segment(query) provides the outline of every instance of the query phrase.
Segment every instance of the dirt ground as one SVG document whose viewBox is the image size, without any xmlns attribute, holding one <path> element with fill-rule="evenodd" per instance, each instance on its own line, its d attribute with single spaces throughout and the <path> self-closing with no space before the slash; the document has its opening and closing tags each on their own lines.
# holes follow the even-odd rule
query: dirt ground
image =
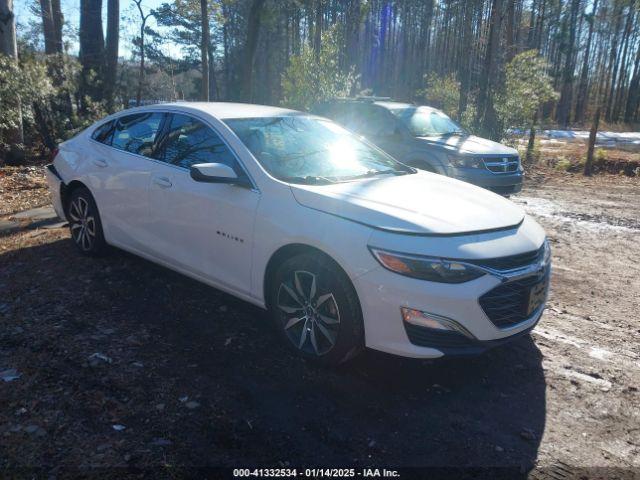
<svg viewBox="0 0 640 480">
<path fill-rule="evenodd" d="M 118 250 L 103 260 L 85 259 L 75 252 L 65 228 L 26 228 L 0 236 L 0 378 L 0 451 L 0 470 L 8 473 L 34 467 L 46 476 L 81 470 L 121 477 L 125 472 L 173 477 L 177 468 L 220 466 L 364 467 L 377 466 L 513 467 L 512 472 L 537 478 L 586 478 L 640 475 L 640 179 L 609 175 L 590 178 L 550 170 L 531 172 L 523 193 L 513 198 L 542 223 L 552 242 L 554 269 L 549 305 L 533 335 L 475 358 L 420 361 L 397 358 L 370 351 L 337 370 L 321 369 L 298 360 L 281 347 L 263 311 L 230 296 Z M 0 175 L 0 222 L 20 210 L 47 202 L 40 174 L 31 172 L 31 188 L 10 179 L 19 169 Z"/>
</svg>

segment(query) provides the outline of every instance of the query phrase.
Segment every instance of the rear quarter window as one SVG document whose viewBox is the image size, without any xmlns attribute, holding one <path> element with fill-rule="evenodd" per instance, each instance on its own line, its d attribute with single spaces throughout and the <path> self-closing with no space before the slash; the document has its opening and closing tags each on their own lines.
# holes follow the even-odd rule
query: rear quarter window
<svg viewBox="0 0 640 480">
<path fill-rule="evenodd" d="M 155 112 L 146 112 L 128 115 L 118 118 L 115 126 L 111 145 L 115 148 L 136 154 L 153 158 L 155 138 L 160 128 L 164 115 L 163 113 Z"/>
<path fill-rule="evenodd" d="M 90 137 L 94 140 L 107 145 L 110 145 L 113 134 L 113 130 L 114 122 L 113 120 L 105 123 L 95 129 Z"/>
</svg>

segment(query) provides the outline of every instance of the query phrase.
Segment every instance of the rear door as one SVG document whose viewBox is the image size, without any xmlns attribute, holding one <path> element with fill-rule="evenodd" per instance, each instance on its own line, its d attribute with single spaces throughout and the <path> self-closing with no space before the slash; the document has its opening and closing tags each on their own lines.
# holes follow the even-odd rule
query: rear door
<svg viewBox="0 0 640 480">
<path fill-rule="evenodd" d="M 257 190 L 233 185 L 197 182 L 191 178 L 189 169 L 192 164 L 216 162 L 231 166 L 239 177 L 247 175 L 234 154 L 218 133 L 211 126 L 200 119 L 188 115 L 175 113 L 170 115 L 167 125 L 159 142 L 158 160 L 155 164 L 150 180 L 149 195 L 151 213 L 150 217 L 152 236 L 150 243 L 155 255 L 180 268 L 243 293 L 249 294 L 254 221 L 260 195 Z"/>
<path fill-rule="evenodd" d="M 120 246 L 133 248 L 137 250 L 145 251 L 149 235 L 149 207 L 148 188 L 153 164 L 154 142 L 163 122 L 164 114 L 159 112 L 142 112 L 123 116 L 116 119 L 111 132 L 105 138 L 96 136 L 95 141 L 100 141 L 99 154 L 94 155 L 93 161 L 96 165 L 95 174 L 100 186 L 96 191 L 96 198 L 102 218 L 107 241 Z"/>
</svg>

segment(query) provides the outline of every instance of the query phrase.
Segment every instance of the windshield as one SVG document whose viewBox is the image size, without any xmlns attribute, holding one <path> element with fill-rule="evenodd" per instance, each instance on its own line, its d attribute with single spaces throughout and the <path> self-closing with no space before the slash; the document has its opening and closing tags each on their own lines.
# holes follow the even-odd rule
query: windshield
<svg viewBox="0 0 640 480">
<path fill-rule="evenodd" d="M 230 127 L 267 171 L 276 178 L 291 183 L 326 184 L 347 181 L 381 175 L 398 175 L 416 172 L 412 168 L 399 163 L 384 153 L 362 141 L 354 135 L 330 121 L 318 117 L 292 116 L 237 119 L 225 119 L 225 123 Z"/>
<path fill-rule="evenodd" d="M 420 107 L 409 107 L 405 108 L 395 109 L 390 110 L 394 115 L 400 119 L 414 136 L 438 136 L 465 133 L 461 126 L 460 126 L 445 114 L 441 112 L 428 108 Z"/>
</svg>

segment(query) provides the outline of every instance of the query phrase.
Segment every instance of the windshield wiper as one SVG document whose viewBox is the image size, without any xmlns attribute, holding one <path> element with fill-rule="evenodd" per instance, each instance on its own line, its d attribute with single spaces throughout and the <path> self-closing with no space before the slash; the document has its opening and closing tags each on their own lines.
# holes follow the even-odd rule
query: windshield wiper
<svg viewBox="0 0 640 480">
<path fill-rule="evenodd" d="M 336 183 L 335 181 L 330 179 L 326 177 L 318 176 L 313 176 L 309 175 L 307 176 L 298 176 L 282 177 L 281 180 L 291 183 L 295 183 L 313 185 L 320 185 L 330 183 Z"/>
<path fill-rule="evenodd" d="M 383 170 L 379 171 L 375 170 L 370 170 L 365 173 L 357 175 L 346 177 L 342 177 L 342 180 L 348 180 L 374 177 L 380 175 L 386 175 L 390 174 L 397 175 L 404 175 L 410 172 L 399 170 Z"/>
</svg>

